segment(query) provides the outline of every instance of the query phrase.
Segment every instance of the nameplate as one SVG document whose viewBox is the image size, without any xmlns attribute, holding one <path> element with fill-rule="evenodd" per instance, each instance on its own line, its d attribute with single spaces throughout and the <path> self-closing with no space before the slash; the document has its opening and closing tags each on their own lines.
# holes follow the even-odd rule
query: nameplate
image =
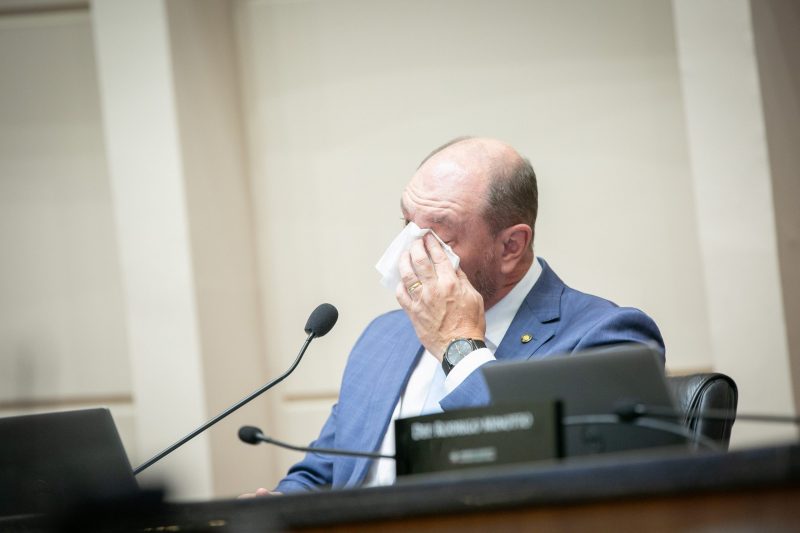
<svg viewBox="0 0 800 533">
<path fill-rule="evenodd" d="M 560 427 L 561 410 L 559 402 L 541 402 L 516 407 L 507 405 L 468 409 L 395 420 L 396 472 L 398 476 L 507 464 L 557 458 L 561 456 L 562 442 Z"/>
</svg>

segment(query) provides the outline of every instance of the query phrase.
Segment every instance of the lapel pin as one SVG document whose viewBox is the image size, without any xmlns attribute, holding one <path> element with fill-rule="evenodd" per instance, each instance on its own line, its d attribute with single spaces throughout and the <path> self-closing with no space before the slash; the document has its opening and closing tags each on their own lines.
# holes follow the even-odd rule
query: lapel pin
<svg viewBox="0 0 800 533">
<path fill-rule="evenodd" d="M 533 338 L 530 334 L 526 333 L 527 334 L 523 334 L 520 339 L 522 343 L 526 343 L 530 342 Z"/>
</svg>

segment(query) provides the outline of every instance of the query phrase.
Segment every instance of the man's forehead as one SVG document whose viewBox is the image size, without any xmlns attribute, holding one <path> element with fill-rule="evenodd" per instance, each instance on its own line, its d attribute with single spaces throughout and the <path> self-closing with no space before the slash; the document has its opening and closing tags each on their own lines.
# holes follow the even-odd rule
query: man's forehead
<svg viewBox="0 0 800 533">
<path fill-rule="evenodd" d="M 432 160 L 416 171 L 406 187 L 406 191 L 411 195 L 418 197 L 444 201 L 451 200 L 457 200 L 464 194 L 471 194 L 484 187 L 485 174 L 479 166 L 475 165 L 469 166 L 467 162 L 447 159 L 440 156 Z"/>
<path fill-rule="evenodd" d="M 408 219 L 415 219 L 427 225 L 446 225 L 453 226 L 462 224 L 473 215 L 477 200 L 485 196 L 486 176 L 483 167 L 457 155 L 458 151 L 450 149 L 435 155 L 417 170 L 403 191 L 401 198 L 401 210 Z"/>
<path fill-rule="evenodd" d="M 404 198 L 405 194 L 400 198 L 400 205 L 402 213 L 407 216 L 411 216 L 416 215 L 418 210 L 417 207 L 423 207 L 423 211 L 422 214 L 427 222 L 431 224 L 450 225 L 452 221 L 450 214 L 447 208 L 442 207 L 422 206 L 417 206 L 413 204 L 407 205 Z"/>
<path fill-rule="evenodd" d="M 454 187 L 463 187 L 474 180 L 476 166 L 464 161 L 448 158 L 446 154 L 442 154 L 433 158 L 416 172 L 411 180 L 410 186 L 415 185 L 418 189 L 431 190 L 441 189 L 446 190 L 450 190 Z"/>
</svg>

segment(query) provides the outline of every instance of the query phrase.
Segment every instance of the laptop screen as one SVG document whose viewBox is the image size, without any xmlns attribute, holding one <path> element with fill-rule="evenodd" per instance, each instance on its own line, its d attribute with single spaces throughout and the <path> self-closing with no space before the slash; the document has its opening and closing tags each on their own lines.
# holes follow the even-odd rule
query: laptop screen
<svg viewBox="0 0 800 533">
<path fill-rule="evenodd" d="M 579 415 L 597 415 L 601 416 L 613 415 L 616 408 L 625 403 L 635 403 L 675 409 L 666 384 L 660 358 L 652 348 L 637 343 L 598 348 L 575 354 L 537 360 L 502 362 L 484 366 L 483 371 L 494 404 L 522 404 L 529 402 L 561 400 L 566 423 L 564 427 L 565 455 L 571 456 L 620 451 L 643 448 L 686 444 L 686 438 L 661 429 L 646 428 L 622 422 L 588 422 L 588 418 L 582 416 L 583 423 L 568 423 Z M 677 424 L 677 419 L 663 420 Z"/>
<path fill-rule="evenodd" d="M 133 496 L 138 492 L 138 486 L 109 410 L 105 408 L 0 418 L 0 516 L 48 512 L 60 509 L 74 502 L 115 499 Z"/>
</svg>

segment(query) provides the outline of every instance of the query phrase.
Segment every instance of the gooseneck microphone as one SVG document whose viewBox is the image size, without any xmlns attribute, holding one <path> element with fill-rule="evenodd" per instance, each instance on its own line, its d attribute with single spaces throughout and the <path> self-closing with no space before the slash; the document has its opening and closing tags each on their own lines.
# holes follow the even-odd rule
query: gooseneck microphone
<svg viewBox="0 0 800 533">
<path fill-rule="evenodd" d="M 722 447 L 714 440 L 700 434 L 695 434 L 686 427 L 680 424 L 664 420 L 655 419 L 645 416 L 641 416 L 634 418 L 627 417 L 619 414 L 592 414 L 588 415 L 574 415 L 562 417 L 562 426 L 610 425 L 627 425 L 637 426 L 675 435 L 687 439 L 690 443 L 701 445 L 710 450 L 721 451 Z"/>
<path fill-rule="evenodd" d="M 328 333 L 335 324 L 338 318 L 338 310 L 332 305 L 324 302 L 312 312 L 307 321 L 304 330 L 308 335 L 297 357 L 288 370 L 262 387 L 216 416 L 184 437 L 151 458 L 133 471 L 135 476 L 218 422 L 282 381 L 295 370 L 309 345 L 314 338 L 321 337 Z"/>
<path fill-rule="evenodd" d="M 316 453 L 326 455 L 336 455 L 356 457 L 364 457 L 376 459 L 384 458 L 389 459 L 395 459 L 395 455 L 386 455 L 378 453 L 326 448 L 304 447 L 292 445 L 266 436 L 259 428 L 252 426 L 242 426 L 238 432 L 239 439 L 246 443 L 254 445 L 265 443 L 272 444 L 277 446 L 295 451 Z"/>
<path fill-rule="evenodd" d="M 683 414 L 667 407 L 651 405 L 640 403 L 626 402 L 617 406 L 614 413 L 624 420 L 633 420 L 641 417 L 664 418 L 681 418 Z M 742 421 L 772 423 L 780 423 L 800 425 L 800 417 L 787 415 L 736 413 L 735 417 L 736 421 Z M 723 409 L 705 409 L 703 413 L 690 417 L 699 419 L 724 421 L 729 419 L 731 415 L 730 411 Z"/>
</svg>

